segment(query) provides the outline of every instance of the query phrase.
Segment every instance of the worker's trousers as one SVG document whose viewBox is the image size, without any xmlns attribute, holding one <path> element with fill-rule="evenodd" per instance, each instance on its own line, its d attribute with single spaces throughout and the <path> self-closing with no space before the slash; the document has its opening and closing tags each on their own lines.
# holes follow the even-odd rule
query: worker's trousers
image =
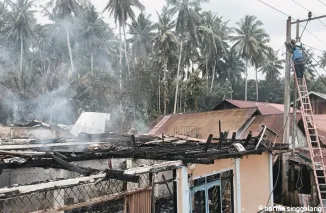
<svg viewBox="0 0 326 213">
<path fill-rule="evenodd" d="M 294 60 L 294 64 L 297 78 L 303 78 L 304 70 L 305 68 L 304 59 L 299 58 L 299 59 Z"/>
</svg>

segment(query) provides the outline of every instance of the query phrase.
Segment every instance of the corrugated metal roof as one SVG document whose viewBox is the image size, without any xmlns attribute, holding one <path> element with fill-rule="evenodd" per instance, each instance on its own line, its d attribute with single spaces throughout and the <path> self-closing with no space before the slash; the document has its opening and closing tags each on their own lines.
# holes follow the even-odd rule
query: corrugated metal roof
<svg viewBox="0 0 326 213">
<path fill-rule="evenodd" d="M 262 115 L 254 116 L 254 120 L 252 122 L 246 130 L 242 135 L 241 138 L 246 138 L 250 131 L 252 132 L 252 136 L 256 137 L 257 136 L 258 136 L 262 128 L 262 124 L 266 126 L 272 130 L 277 133 L 278 137 L 276 142 L 281 144 L 282 140 L 284 131 L 284 114 L 279 114 L 275 115 Z M 292 127 L 292 114 L 289 118 L 288 122 L 290 122 L 290 130 Z M 296 118 L 296 119 L 298 123 L 301 118 L 301 116 L 298 112 Z"/>
<path fill-rule="evenodd" d="M 319 115 L 314 115 L 315 123 L 317 127 L 317 131 L 320 139 L 322 142 L 322 143 L 326 145 L 326 116 L 325 114 L 321 114 Z"/>
<path fill-rule="evenodd" d="M 262 115 L 266 115 L 279 114 L 284 112 L 284 106 L 283 104 L 279 104 L 262 102 L 247 101 L 239 100 L 231 100 L 227 99 L 223 101 L 226 101 L 235 106 L 240 108 L 257 107 L 259 111 L 260 111 Z M 293 110 L 291 107 L 291 112 L 292 114 Z"/>
<path fill-rule="evenodd" d="M 184 114 L 179 114 L 173 115 L 157 130 L 152 135 L 158 135 L 163 133 L 168 135 L 172 135 L 176 134 L 176 128 L 181 129 L 187 129 L 187 131 L 196 131 L 198 138 L 205 139 L 212 133 L 215 137 L 219 137 L 218 133 L 219 131 L 219 120 L 221 121 L 222 131 L 230 131 L 229 137 L 231 137 L 233 132 L 237 132 L 248 119 L 258 110 L 255 106 L 254 108 L 236 109 L 223 110 L 204 112 Z"/>
<path fill-rule="evenodd" d="M 309 95 L 310 97 L 310 95 L 314 95 L 319 97 L 323 99 L 326 99 L 326 94 L 321 93 L 312 91 L 308 93 Z M 297 98 L 297 100 L 298 102 L 300 98 Z M 308 96 L 306 94 L 305 96 L 302 97 L 304 97 Z M 291 102 L 291 106 L 293 103 L 294 102 Z"/>
</svg>

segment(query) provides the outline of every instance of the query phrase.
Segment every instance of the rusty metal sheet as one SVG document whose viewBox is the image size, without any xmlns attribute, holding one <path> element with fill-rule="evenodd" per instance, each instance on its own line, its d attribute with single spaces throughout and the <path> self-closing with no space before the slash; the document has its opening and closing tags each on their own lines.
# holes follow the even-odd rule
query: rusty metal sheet
<svg viewBox="0 0 326 213">
<path fill-rule="evenodd" d="M 284 114 L 279 114 L 275 115 L 261 115 L 255 116 L 253 121 L 242 135 L 241 138 L 245 139 L 251 130 L 252 134 L 253 138 L 254 137 L 258 136 L 262 129 L 262 125 L 266 126 L 275 132 L 278 136 L 276 140 L 276 143 L 282 143 L 284 128 Z M 290 129 L 292 129 L 292 115 L 288 117 L 288 122 L 290 122 Z M 301 118 L 301 115 L 297 113 L 296 119 L 298 123 Z"/>
<path fill-rule="evenodd" d="M 176 128 L 191 126 L 189 127 L 196 127 L 197 138 L 203 139 L 207 139 L 208 135 L 212 133 L 215 137 L 219 137 L 219 120 L 221 121 L 222 131 L 230 131 L 229 137 L 231 137 L 233 132 L 237 132 L 248 119 L 257 111 L 256 107 L 253 108 L 237 109 L 221 110 L 205 112 L 172 115 L 162 126 L 155 131 L 155 135 L 159 135 L 163 133 L 169 135 L 174 135 Z"/>
<path fill-rule="evenodd" d="M 151 213 L 152 207 L 152 190 L 150 187 L 149 189 L 133 193 L 126 196 L 125 201 L 125 213 Z"/>
<path fill-rule="evenodd" d="M 326 116 L 325 114 L 323 115 L 314 115 L 315 123 L 317 127 L 317 131 L 320 139 L 323 144 L 326 145 Z"/>
<path fill-rule="evenodd" d="M 261 114 L 264 115 L 280 114 L 284 112 L 284 105 L 282 104 L 271 103 L 261 102 L 250 101 L 238 100 L 224 100 L 224 101 L 218 104 L 214 109 L 222 109 L 227 108 L 227 104 L 228 105 L 230 104 L 238 108 L 246 108 L 257 107 Z M 293 110 L 291 107 L 291 114 Z M 224 105 L 226 106 L 226 107 L 221 106 Z"/>
</svg>

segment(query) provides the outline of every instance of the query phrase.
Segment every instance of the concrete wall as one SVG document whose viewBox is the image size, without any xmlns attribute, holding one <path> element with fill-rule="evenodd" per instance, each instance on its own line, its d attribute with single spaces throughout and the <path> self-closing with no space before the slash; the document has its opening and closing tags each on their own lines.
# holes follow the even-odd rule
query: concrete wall
<svg viewBox="0 0 326 213">
<path fill-rule="evenodd" d="M 215 160 L 214 164 L 208 165 L 193 164 L 188 167 L 188 174 L 192 180 L 215 173 L 219 173 L 228 170 L 233 169 L 234 177 L 233 183 L 234 183 L 234 199 L 235 212 L 253 213 L 258 211 L 258 206 L 262 205 L 266 205 L 271 192 L 271 179 L 272 177 L 270 167 L 270 158 L 268 153 L 264 153 L 261 155 L 253 155 L 245 157 L 240 160 L 239 170 L 240 174 L 239 178 L 241 184 L 237 187 L 236 180 L 237 175 L 235 159 L 229 159 Z M 190 199 L 187 197 L 183 197 L 184 191 L 190 189 L 181 184 L 182 178 L 183 178 L 182 169 L 178 169 L 178 212 L 184 212 L 184 206 L 188 206 L 183 202 Z M 236 197 L 240 186 L 240 201 L 241 209 L 239 209 Z"/>
</svg>

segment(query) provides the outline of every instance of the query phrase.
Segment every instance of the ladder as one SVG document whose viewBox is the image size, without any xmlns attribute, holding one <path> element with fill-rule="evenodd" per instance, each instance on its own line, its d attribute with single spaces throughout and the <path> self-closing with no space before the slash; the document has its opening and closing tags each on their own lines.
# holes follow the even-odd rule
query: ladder
<svg viewBox="0 0 326 213">
<path fill-rule="evenodd" d="M 307 88 L 305 77 L 300 80 L 297 79 L 295 72 L 294 73 L 295 83 L 297 88 L 298 96 L 300 103 L 300 109 L 304 126 L 305 131 L 308 145 L 310 152 L 310 158 L 311 158 L 315 181 L 321 208 L 323 213 L 325 212 L 326 200 L 326 184 L 325 177 L 326 179 L 325 165 L 324 165 L 322 152 L 319 141 L 319 137 L 317 131 L 310 100 L 309 95 Z M 296 109 L 293 109 L 294 114 Z M 294 71 L 294 65 L 293 68 Z"/>
</svg>

